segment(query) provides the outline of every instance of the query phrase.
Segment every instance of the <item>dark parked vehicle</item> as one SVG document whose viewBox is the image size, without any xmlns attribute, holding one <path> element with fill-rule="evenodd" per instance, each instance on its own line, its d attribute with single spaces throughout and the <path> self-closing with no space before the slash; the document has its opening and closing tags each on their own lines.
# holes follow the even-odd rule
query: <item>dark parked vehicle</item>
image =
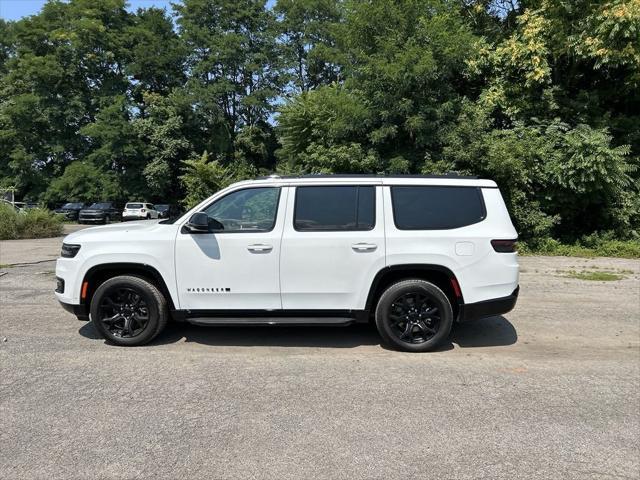
<svg viewBox="0 0 640 480">
<path fill-rule="evenodd" d="M 179 213 L 177 208 L 173 205 L 167 204 L 156 204 L 155 207 L 156 211 L 158 211 L 159 217 L 157 218 L 171 218 L 175 217 Z"/>
<path fill-rule="evenodd" d="M 87 208 L 89 205 L 85 203 L 79 202 L 71 202 L 63 204 L 63 206 L 53 211 L 57 214 L 64 215 L 65 219 L 70 220 L 78 220 L 80 211 Z"/>
<path fill-rule="evenodd" d="M 115 202 L 98 202 L 91 205 L 89 208 L 80 210 L 79 214 L 78 223 L 102 223 L 106 224 L 112 221 L 121 219 L 121 209 L 117 207 Z"/>
</svg>

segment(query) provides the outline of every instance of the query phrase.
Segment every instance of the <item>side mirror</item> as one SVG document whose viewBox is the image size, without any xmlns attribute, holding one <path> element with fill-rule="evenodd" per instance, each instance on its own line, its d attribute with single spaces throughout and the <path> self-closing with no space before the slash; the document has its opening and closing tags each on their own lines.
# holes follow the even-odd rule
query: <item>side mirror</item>
<svg viewBox="0 0 640 480">
<path fill-rule="evenodd" d="M 190 218 L 188 222 L 185 226 L 187 230 L 191 233 L 210 233 L 211 230 L 209 226 L 209 218 L 207 214 L 203 212 L 195 212 Z"/>
<path fill-rule="evenodd" d="M 221 222 L 214 218 L 209 217 L 208 220 L 209 227 L 210 231 L 215 232 L 224 230 L 224 226 Z"/>
</svg>

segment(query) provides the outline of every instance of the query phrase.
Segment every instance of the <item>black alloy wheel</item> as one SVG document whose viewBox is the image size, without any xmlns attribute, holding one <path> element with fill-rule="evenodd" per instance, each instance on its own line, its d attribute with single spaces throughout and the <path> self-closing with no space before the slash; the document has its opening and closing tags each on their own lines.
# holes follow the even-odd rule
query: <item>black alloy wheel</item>
<svg viewBox="0 0 640 480">
<path fill-rule="evenodd" d="M 407 279 L 391 285 L 380 295 L 375 313 L 375 320 L 378 331 L 385 344 L 400 350 L 415 352 L 424 352 L 434 349 L 448 337 L 453 323 L 453 312 L 450 301 L 443 291 L 436 285 L 427 281 L 419 279 Z"/>
<path fill-rule="evenodd" d="M 435 335 L 439 329 L 441 317 L 439 309 L 436 303 L 426 294 L 422 292 L 412 292 L 410 293 L 404 293 L 395 299 L 389 308 L 388 317 L 391 330 L 400 341 L 416 344 L 423 343 L 427 341 Z"/>
<path fill-rule="evenodd" d="M 147 326 L 149 322 L 149 308 L 141 293 L 131 288 L 115 288 L 103 295 L 99 308 L 99 320 L 109 332 L 112 336 L 123 338 L 131 338 L 141 334 Z"/>
<path fill-rule="evenodd" d="M 93 324 L 98 332 L 111 343 L 124 346 L 136 346 L 146 344 L 155 338 L 165 327 L 169 317 L 167 300 L 157 286 L 145 278 L 129 275 L 124 275 L 111 278 L 99 285 L 92 297 L 90 307 L 90 316 Z"/>
</svg>

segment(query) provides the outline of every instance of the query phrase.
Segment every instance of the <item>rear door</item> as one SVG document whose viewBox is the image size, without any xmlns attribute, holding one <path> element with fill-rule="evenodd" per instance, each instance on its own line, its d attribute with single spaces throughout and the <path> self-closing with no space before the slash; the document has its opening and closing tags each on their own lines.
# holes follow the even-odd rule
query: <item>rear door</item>
<svg viewBox="0 0 640 480">
<path fill-rule="evenodd" d="M 384 221 L 381 186 L 372 182 L 356 185 L 301 185 L 290 188 L 287 211 L 282 240 L 281 267 L 281 291 L 283 308 L 291 310 L 348 310 L 364 308 L 369 287 L 374 276 L 385 264 L 385 250 Z"/>
</svg>

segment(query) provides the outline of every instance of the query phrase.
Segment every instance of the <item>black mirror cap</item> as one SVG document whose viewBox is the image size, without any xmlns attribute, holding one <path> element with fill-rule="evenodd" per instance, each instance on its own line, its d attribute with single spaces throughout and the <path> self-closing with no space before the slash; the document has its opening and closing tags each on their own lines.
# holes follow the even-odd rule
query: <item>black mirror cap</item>
<svg viewBox="0 0 640 480">
<path fill-rule="evenodd" d="M 210 229 L 215 232 L 224 230 L 224 225 L 216 219 L 214 218 L 209 218 L 208 220 Z"/>
<path fill-rule="evenodd" d="M 203 212 L 195 212 L 190 218 L 186 226 L 187 230 L 193 233 L 210 233 L 209 218 L 207 214 Z"/>
</svg>

